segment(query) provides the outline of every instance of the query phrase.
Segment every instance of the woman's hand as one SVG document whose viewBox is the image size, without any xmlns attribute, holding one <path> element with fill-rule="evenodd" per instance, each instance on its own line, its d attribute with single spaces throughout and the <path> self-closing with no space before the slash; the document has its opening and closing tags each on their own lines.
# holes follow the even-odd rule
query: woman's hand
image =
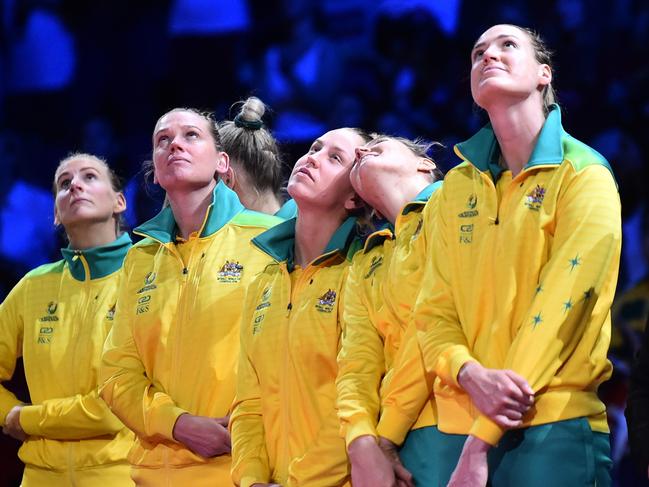
<svg viewBox="0 0 649 487">
<path fill-rule="evenodd" d="M 473 436 L 469 436 L 465 442 L 462 452 L 457 465 L 452 475 L 447 487 L 482 487 L 486 486 L 488 478 L 488 472 L 487 453 L 490 447 L 489 444 Z"/>
<path fill-rule="evenodd" d="M 3 429 L 3 433 L 16 439 L 23 442 L 29 437 L 24 431 L 20 423 L 20 412 L 24 405 L 21 404 L 13 407 L 9 412 L 6 417 L 5 422 Z"/>
<path fill-rule="evenodd" d="M 200 416 L 196 416 L 186 413 L 178 417 L 173 429 L 173 436 L 175 440 L 183 444 L 193 452 L 207 458 L 230 453 L 231 449 L 230 435 L 227 429 L 227 418 L 215 418 Z"/>
<path fill-rule="evenodd" d="M 521 426 L 523 416 L 534 403 L 534 393 L 525 379 L 511 370 L 489 369 L 484 367 L 476 362 L 469 362 L 462 367 L 458 375 L 458 383 L 468 393 L 476 407 L 499 426 L 505 429 L 515 428 Z"/>
</svg>

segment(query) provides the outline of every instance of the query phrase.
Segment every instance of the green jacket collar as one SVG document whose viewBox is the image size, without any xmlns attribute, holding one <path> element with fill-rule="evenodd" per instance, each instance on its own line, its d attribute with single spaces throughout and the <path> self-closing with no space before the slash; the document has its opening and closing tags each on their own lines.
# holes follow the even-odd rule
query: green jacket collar
<svg viewBox="0 0 649 487">
<path fill-rule="evenodd" d="M 269 229 L 252 239 L 252 243 L 264 252 L 272 257 L 278 262 L 286 262 L 289 270 L 292 271 L 294 267 L 295 231 L 296 218 L 292 218 Z M 340 253 L 346 257 L 349 249 L 357 234 L 356 229 L 356 217 L 348 217 L 340 226 L 332 236 L 322 255 L 315 259 L 313 264 L 316 265 L 324 260 L 333 253 Z"/>
<path fill-rule="evenodd" d="M 293 199 L 288 199 L 282 206 L 274 215 L 275 216 L 284 219 L 282 220 L 287 220 L 296 217 L 298 211 L 296 203 Z"/>
<path fill-rule="evenodd" d="M 420 207 L 428 201 L 434 192 L 441 188 L 444 181 L 440 180 L 430 184 L 423 189 L 413 200 L 407 203 L 404 207 L 401 212 L 402 215 L 405 215 Z"/>
<path fill-rule="evenodd" d="M 504 169 L 498 163 L 500 149 L 491 125 L 489 122 L 470 139 L 455 146 L 456 153 L 463 159 L 469 162 L 482 172 L 489 171 L 496 182 Z M 564 154 L 562 138 L 565 134 L 561 122 L 561 113 L 559 105 L 553 104 L 540 133 L 539 137 L 528 162 L 524 167 L 523 170 L 540 165 L 560 165 L 564 159 Z"/>
<path fill-rule="evenodd" d="M 123 233 L 121 236 L 111 243 L 105 245 L 83 250 L 76 250 L 69 247 L 61 249 L 61 252 L 73 277 L 77 280 L 82 281 L 86 279 L 86 273 L 83 260 L 87 263 L 90 275 L 90 279 L 98 279 L 106 276 L 120 269 L 126 254 L 132 244 L 131 238 L 127 233 Z"/>
<path fill-rule="evenodd" d="M 212 202 L 209 206 L 200 233 L 200 237 L 207 237 L 217 232 L 236 215 L 245 209 L 240 202 L 235 192 L 231 190 L 220 180 L 214 188 Z M 174 242 L 177 232 L 177 225 L 171 207 L 167 206 L 160 211 L 155 217 L 134 229 L 134 233 L 147 237 L 152 238 L 162 243 L 167 243 Z"/>
</svg>

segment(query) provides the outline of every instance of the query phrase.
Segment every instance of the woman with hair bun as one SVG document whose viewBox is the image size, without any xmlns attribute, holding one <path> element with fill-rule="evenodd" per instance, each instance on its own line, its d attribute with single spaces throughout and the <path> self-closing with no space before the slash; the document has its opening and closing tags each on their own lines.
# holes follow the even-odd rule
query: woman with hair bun
<svg viewBox="0 0 649 487">
<path fill-rule="evenodd" d="M 113 329 L 106 341 L 101 372 L 103 383 L 101 394 L 112 409 L 137 436 L 129 455 L 131 474 L 137 485 L 230 486 L 230 437 L 227 427 L 235 389 L 242 299 L 250 281 L 270 263 L 270 258 L 249 244 L 251 238 L 282 220 L 246 209 L 221 179 L 229 172 L 229 158 L 222 148 L 216 126 L 210 115 L 193 109 L 170 110 L 157 121 L 152 135 L 154 179 L 166 192 L 169 204 L 156 217 L 133 230 L 145 238 L 133 247 L 126 258 Z"/>
<path fill-rule="evenodd" d="M 246 208 L 268 214 L 272 214 L 285 219 L 295 217 L 296 205 L 290 198 L 282 207 L 280 195 L 282 182 L 282 172 L 283 162 L 278 143 L 271 133 L 265 126 L 262 119 L 268 107 L 258 98 L 253 96 L 240 103 L 239 112 L 232 121 L 224 121 L 217 124 L 223 149 L 230 156 L 230 168 L 223 178 L 225 184 L 237 193 L 241 202 Z"/>
</svg>

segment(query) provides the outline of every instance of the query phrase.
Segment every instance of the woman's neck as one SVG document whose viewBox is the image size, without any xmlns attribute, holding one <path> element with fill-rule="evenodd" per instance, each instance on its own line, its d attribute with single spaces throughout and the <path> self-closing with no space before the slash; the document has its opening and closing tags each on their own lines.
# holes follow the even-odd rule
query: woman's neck
<svg viewBox="0 0 649 487">
<path fill-rule="evenodd" d="M 296 221 L 295 234 L 295 263 L 303 268 L 319 256 L 322 255 L 333 235 L 346 218 L 343 213 L 337 218 L 328 211 L 317 210 L 309 208 L 298 207 L 298 216 Z"/>
<path fill-rule="evenodd" d="M 90 248 L 102 246 L 110 243 L 117 239 L 116 228 L 116 222 L 114 217 L 107 221 L 82 224 L 65 228 L 69 243 L 71 248 L 77 250 L 85 250 Z"/>
<path fill-rule="evenodd" d="M 179 230 L 181 238 L 186 239 L 194 232 L 199 231 L 202 225 L 208 208 L 212 201 L 212 194 L 217 181 L 215 181 L 209 185 L 190 191 L 184 190 L 172 191 L 168 191 L 167 194 L 171 208 Z"/>
<path fill-rule="evenodd" d="M 394 225 L 399 214 L 406 203 L 414 200 L 417 195 L 427 187 L 431 182 L 424 178 L 418 175 L 412 176 L 391 182 L 386 182 L 380 190 L 373 197 L 368 203 L 386 218 Z"/>
<path fill-rule="evenodd" d="M 282 207 L 278 198 L 271 190 L 265 190 L 260 192 L 252 191 L 245 191 L 237 192 L 242 205 L 248 209 L 267 214 L 274 215 Z"/>
<path fill-rule="evenodd" d="M 491 107 L 487 110 L 496 137 L 498 141 L 503 159 L 507 167 L 512 173 L 513 178 L 519 173 L 528 162 L 538 139 L 541 130 L 545 121 L 545 117 L 537 99 L 529 98 L 524 101 L 509 105 Z"/>
</svg>

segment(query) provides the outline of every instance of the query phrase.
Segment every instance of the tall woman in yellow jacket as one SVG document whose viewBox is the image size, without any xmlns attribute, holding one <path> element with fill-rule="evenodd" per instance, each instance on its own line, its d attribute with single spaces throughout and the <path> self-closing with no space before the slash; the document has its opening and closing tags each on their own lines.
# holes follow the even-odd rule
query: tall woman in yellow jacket
<svg viewBox="0 0 649 487">
<path fill-rule="evenodd" d="M 226 486 L 230 484 L 230 437 L 227 430 L 228 416 L 234 395 L 241 306 L 245 288 L 270 260 L 265 254 L 249 245 L 249 240 L 279 220 L 273 217 L 244 209 L 236 195 L 218 178 L 228 172 L 229 158 L 221 149 L 215 124 L 211 118 L 195 110 L 175 109 L 160 117 L 153 132 L 153 154 L 154 180 L 166 190 L 169 205 L 155 217 L 134 230 L 145 238 L 132 247 L 125 260 L 113 330 L 106 341 L 101 374 L 104 381 L 101 394 L 112 409 L 137 436 L 129 455 L 132 476 L 138 485 Z"/>
<path fill-rule="evenodd" d="M 597 398 L 597 387 L 611 375 L 611 364 L 606 358 L 610 335 L 610 307 L 615 290 L 620 250 L 620 203 L 611 169 L 602 156 L 563 131 L 559 107 L 554 104 L 549 53 L 536 33 L 511 25 L 495 25 L 479 36 L 471 52 L 471 87 L 474 101 L 486 111 L 491 123 L 454 149 L 463 162 L 447 174 L 433 223 L 436 236 L 425 260 L 429 265 L 421 293 L 413 313 L 426 365 L 436 376 L 435 393 L 440 431 L 446 434 L 448 474 L 439 480 L 442 486 L 457 463 L 450 485 L 485 485 L 488 474 L 492 486 L 610 485 L 610 459 L 605 405 Z"/>
<path fill-rule="evenodd" d="M 132 442 L 132 434 L 110 411 L 98 394 L 98 371 L 104 341 L 112 325 L 117 292 L 118 272 L 131 243 L 129 236 L 120 229 L 121 213 L 127 208 L 119 180 L 103 160 L 88 154 L 74 154 L 61 161 L 56 171 L 54 181 L 56 223 L 62 225 L 70 244 L 62 250 L 63 260 L 35 268 L 19 282 L 0 306 L 0 381 L 8 380 L 13 373 L 16 359 L 22 355 L 32 404 L 23 404 L 4 387 L 0 387 L 0 415 L 3 420 L 3 432 L 23 442 L 18 455 L 25 464 L 22 486 L 132 486 L 126 455 Z"/>
<path fill-rule="evenodd" d="M 338 357 L 338 413 L 349 454 L 354 487 L 392 487 L 399 478 L 404 481 L 412 476 L 418 485 L 428 485 L 418 463 L 431 463 L 419 447 L 426 439 L 426 428 L 437 424 L 432 403 L 418 404 L 413 408 L 400 404 L 382 404 L 395 365 L 402 353 L 410 311 L 419 289 L 423 269 L 418 248 L 424 247 L 427 239 L 422 224 L 424 209 L 434 205 L 435 192 L 441 185 L 441 174 L 427 153 L 433 144 L 393 137 L 379 136 L 357 150 L 357 161 L 351 174 L 351 181 L 358 194 L 390 223 L 369 236 L 362 251 L 355 254 L 345 286 L 344 332 L 341 351 Z M 405 278 L 398 283 L 398 302 L 388 302 L 384 295 L 384 286 L 393 270 L 392 265 L 397 265 Z M 414 340 L 415 360 L 406 379 L 423 388 L 425 399 L 427 390 L 421 356 Z M 417 431 L 402 451 L 401 458 L 409 472 L 402 467 L 395 452 L 388 458 L 380 448 L 394 451 L 393 444 L 401 444 L 413 425 Z M 420 437 L 417 448 L 410 448 L 415 436 Z M 417 462 L 416 455 L 425 458 L 425 462 Z"/>
<path fill-rule="evenodd" d="M 264 251 L 273 260 L 249 287 L 244 306 L 241 333 L 241 353 L 236 398 L 231 421 L 233 448 L 233 476 L 235 484 L 246 487 L 279 484 L 285 486 L 340 486 L 347 482 L 349 471 L 344 441 L 340 436 L 335 407 L 336 356 L 339 350 L 343 304 L 341 294 L 349 263 L 348 257 L 356 235 L 356 219 L 349 215 L 357 206 L 357 200 L 349 179 L 349 173 L 354 161 L 354 150 L 368 139 L 356 129 L 344 128 L 325 133 L 313 143 L 308 153 L 297 161 L 288 182 L 288 192 L 298 206 L 298 216 L 281 224 L 253 239 L 253 245 Z"/>
</svg>

